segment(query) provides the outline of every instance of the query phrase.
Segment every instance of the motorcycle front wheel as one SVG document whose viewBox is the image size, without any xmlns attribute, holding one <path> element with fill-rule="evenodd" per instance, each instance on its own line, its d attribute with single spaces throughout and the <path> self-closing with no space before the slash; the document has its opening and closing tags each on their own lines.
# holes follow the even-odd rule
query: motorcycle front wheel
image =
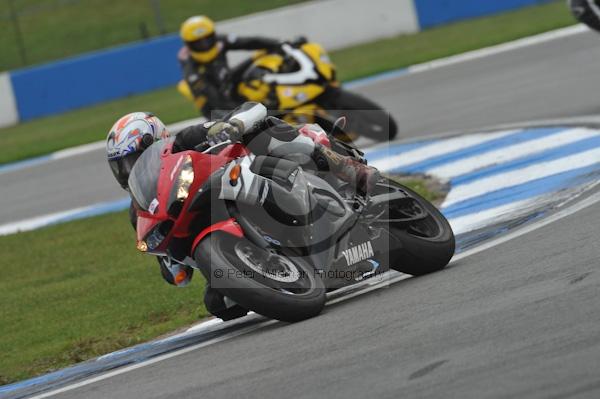
<svg viewBox="0 0 600 399">
<path fill-rule="evenodd" d="M 288 322 L 295 322 L 316 316 L 321 312 L 325 304 L 325 288 L 321 278 L 310 265 L 299 258 L 286 256 L 275 251 L 268 251 L 258 247 L 245 238 L 240 238 L 221 232 L 216 232 L 201 241 L 195 251 L 194 257 L 211 286 L 243 307 L 270 318 Z"/>
</svg>

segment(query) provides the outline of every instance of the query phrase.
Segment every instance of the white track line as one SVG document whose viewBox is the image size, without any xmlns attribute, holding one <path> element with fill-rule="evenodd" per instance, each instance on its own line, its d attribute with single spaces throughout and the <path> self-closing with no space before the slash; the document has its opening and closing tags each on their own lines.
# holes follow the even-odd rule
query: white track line
<svg viewBox="0 0 600 399">
<path fill-rule="evenodd" d="M 2 225 L 0 225 L 0 236 L 14 234 L 20 232 L 24 232 L 33 230 L 50 225 L 55 221 L 65 218 L 77 213 L 86 211 L 90 209 L 90 206 L 86 207 L 83 207 L 44 215 Z"/>
<path fill-rule="evenodd" d="M 7 235 L 34 230 L 48 226 L 61 221 L 72 220 L 71 218 L 79 219 L 97 215 L 95 212 L 99 209 L 105 207 L 105 213 L 120 211 L 128 207 L 129 198 L 125 197 L 118 200 L 104 202 L 67 210 L 39 216 L 0 225 L 0 236 Z"/>
<path fill-rule="evenodd" d="M 427 170 L 426 173 L 446 180 L 487 167 L 521 158 L 525 156 L 553 149 L 582 140 L 596 136 L 600 136 L 600 132 L 584 128 L 577 128 L 568 130 L 548 136 L 497 149 L 489 152 L 479 154 L 449 163 Z"/>
<path fill-rule="evenodd" d="M 451 138 L 446 140 L 438 141 L 428 145 L 390 157 L 373 161 L 371 165 L 381 170 L 388 170 L 403 167 L 455 151 L 468 147 L 477 145 L 515 133 L 521 130 L 510 130 L 499 132 L 468 135 Z M 377 147 L 380 149 L 385 147 Z"/>
<path fill-rule="evenodd" d="M 457 185 L 450 191 L 442 207 L 448 207 L 452 205 L 490 192 L 525 183 L 538 179 L 547 177 L 572 170 L 600 163 L 600 147 L 590 150 L 548 162 L 544 162 L 504 173 L 491 176 L 466 184 Z"/>
<path fill-rule="evenodd" d="M 586 32 L 589 32 L 589 28 L 582 24 L 575 25 L 531 36 L 505 43 L 484 48 L 420 64 L 415 65 L 407 68 L 409 74 L 419 73 L 457 64 L 475 60 L 540 44 Z"/>
<path fill-rule="evenodd" d="M 115 370 L 83 381 L 32 397 L 29 399 L 40 399 L 45 398 L 69 391 L 100 381 L 122 374 L 162 361 L 211 345 L 234 338 L 278 322 L 277 320 L 266 320 L 265 322 L 228 333 L 205 342 L 159 356 L 143 362 L 121 368 Z"/>
<path fill-rule="evenodd" d="M 50 160 L 57 160 L 75 156 L 90 152 L 97 151 L 101 149 L 104 149 L 106 144 L 104 140 L 69 148 L 52 153 Z"/>
<path fill-rule="evenodd" d="M 269 325 L 277 323 L 275 320 L 267 320 L 265 322 L 236 331 L 213 339 L 203 343 L 182 349 L 133 365 L 120 368 L 113 371 L 48 392 L 31 397 L 30 399 L 41 399 L 49 397 L 69 391 L 131 371 L 202 348 L 214 344 L 257 330 Z M 596 203 L 600 202 L 600 192 L 589 197 L 544 219 L 522 228 L 457 255 L 451 260 L 450 266 L 461 260 L 486 250 L 524 235 L 571 215 Z M 359 295 L 378 289 L 408 278 L 408 276 L 400 273 L 393 273 L 396 275 L 376 285 L 368 286 L 365 290 L 332 300 L 327 304 L 329 305 L 347 300 Z"/>
<path fill-rule="evenodd" d="M 91 152 L 98 151 L 105 148 L 105 140 L 99 141 L 72 147 L 57 151 L 46 155 L 0 165 L 4 167 L 10 167 L 4 170 L 0 168 L 0 174 L 8 173 L 30 167 L 37 166 L 50 162 L 72 157 L 77 156 Z M 206 121 L 205 117 L 199 117 L 186 120 L 168 125 L 167 127 L 171 134 L 175 134 L 184 128 L 188 126 Z M 16 168 L 10 168 L 11 165 L 18 165 Z M 26 163 L 28 161 L 33 161 L 32 163 Z M 17 164 L 24 163 L 22 166 Z M 37 159 L 40 162 L 35 162 Z"/>
</svg>

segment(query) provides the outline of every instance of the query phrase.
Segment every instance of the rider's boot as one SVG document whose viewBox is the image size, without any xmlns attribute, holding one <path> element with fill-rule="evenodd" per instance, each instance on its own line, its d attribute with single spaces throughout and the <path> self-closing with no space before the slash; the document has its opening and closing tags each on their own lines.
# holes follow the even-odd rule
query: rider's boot
<svg viewBox="0 0 600 399">
<path fill-rule="evenodd" d="M 357 161 L 348 156 L 342 155 L 321 144 L 316 144 L 312 157 L 320 170 L 330 170 L 336 177 L 345 182 L 349 183 L 351 187 L 355 188 L 363 194 L 368 194 L 372 192 L 380 176 L 379 171 L 374 168 Z"/>
<path fill-rule="evenodd" d="M 210 286 L 208 283 L 205 288 L 204 301 L 207 310 L 213 315 L 226 321 L 245 316 L 248 312 L 248 311 L 232 301 Z"/>
</svg>

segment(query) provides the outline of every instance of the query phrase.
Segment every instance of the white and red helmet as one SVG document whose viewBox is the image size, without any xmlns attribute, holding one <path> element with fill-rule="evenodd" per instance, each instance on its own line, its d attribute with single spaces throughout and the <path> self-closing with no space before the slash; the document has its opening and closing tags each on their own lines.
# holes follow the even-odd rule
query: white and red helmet
<svg viewBox="0 0 600 399">
<path fill-rule="evenodd" d="M 116 179 L 122 187 L 126 189 L 129 175 L 133 166 L 143 151 L 156 141 L 169 137 L 169 134 L 165 126 L 159 118 L 150 113 L 144 112 L 134 112 L 121 117 L 113 126 L 108 133 L 106 145 L 107 157 L 110 168 Z"/>
</svg>

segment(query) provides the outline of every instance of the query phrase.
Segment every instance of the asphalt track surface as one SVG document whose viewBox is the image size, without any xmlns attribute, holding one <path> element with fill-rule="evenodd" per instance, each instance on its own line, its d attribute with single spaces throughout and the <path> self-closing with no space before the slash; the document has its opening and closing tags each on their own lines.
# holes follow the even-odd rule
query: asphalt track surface
<svg viewBox="0 0 600 399">
<path fill-rule="evenodd" d="M 58 398 L 267 398 L 282 397 L 305 398 L 491 398 L 596 398 L 600 397 L 600 341 L 598 297 L 600 248 L 597 238 L 600 231 L 597 223 L 600 203 L 575 214 L 516 239 L 463 259 L 442 272 L 402 281 L 394 285 L 327 308 L 316 318 L 292 325 L 281 323 L 217 344 L 54 396 Z"/>
<path fill-rule="evenodd" d="M 61 398 L 229 398 L 233 397 L 356 398 L 368 397 L 471 398 L 491 397 L 600 398 L 600 309 L 597 304 L 600 281 L 599 203 L 561 220 L 477 254 L 464 258 L 443 272 L 408 280 L 327 308 L 320 317 L 291 325 L 282 323 L 56 395 Z M 401 122 L 405 137 L 526 120 L 589 115 L 599 111 L 597 70 L 600 59 L 600 38 L 592 34 L 582 34 L 528 48 L 373 85 L 363 91 L 388 107 Z M 14 173 L 37 177 L 37 187 L 28 180 L 29 192 L 39 192 L 63 179 L 64 171 L 81 180 L 77 192 L 60 192 L 60 188 L 38 203 L 20 204 L 21 213 L 40 207 L 48 213 L 61 197 L 71 201 L 67 208 L 110 198 L 105 187 L 113 187 L 102 157 L 93 154 L 83 172 L 75 171 L 84 159 L 74 158 Z M 1 214 L 1 222 L 17 219 L 13 204 Z M 92 181 L 96 186 L 91 193 L 80 190 Z M 6 188 L 7 176 L 0 176 L 0 183 Z M 26 201 L 30 199 L 12 197 L 12 201 Z M 117 199 L 122 193 L 113 189 Z M 106 196 L 96 199 L 95 192 Z M 1 201 L 11 201 L 4 194 Z"/>
<path fill-rule="evenodd" d="M 593 33 L 587 32 L 546 43 L 413 75 L 407 75 L 370 85 L 360 90 L 389 109 L 398 121 L 403 138 L 440 134 L 449 131 L 485 127 L 497 124 L 600 113 L 598 69 L 600 62 L 600 39 Z M 124 194 L 115 183 L 108 168 L 102 150 L 0 175 L 0 186 L 3 192 L 0 201 L 0 224 L 7 223 L 105 201 L 122 198 Z M 153 111 L 160 115 L 160 110 Z"/>
</svg>

